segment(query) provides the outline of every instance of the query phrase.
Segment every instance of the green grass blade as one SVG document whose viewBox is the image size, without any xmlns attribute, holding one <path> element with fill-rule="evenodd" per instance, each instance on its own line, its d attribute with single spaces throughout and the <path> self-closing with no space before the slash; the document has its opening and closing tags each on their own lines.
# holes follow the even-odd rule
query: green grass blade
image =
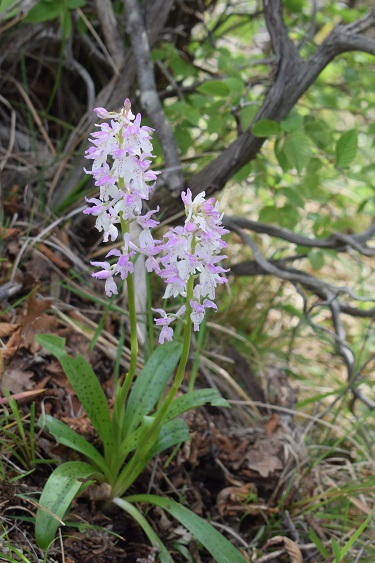
<svg viewBox="0 0 375 563">
<path fill-rule="evenodd" d="M 168 512 L 186 528 L 191 532 L 194 536 L 214 558 L 216 563 L 248 563 L 248 560 L 222 535 L 205 520 L 189 510 L 185 507 L 171 499 L 163 498 L 155 495 L 143 494 L 138 495 L 132 495 L 123 499 L 131 503 L 138 502 L 143 502 L 158 506 L 162 508 Z"/>
<path fill-rule="evenodd" d="M 374 508 L 365 520 L 358 528 L 355 532 L 350 538 L 341 550 L 340 553 L 341 560 L 343 559 L 354 544 L 368 525 L 372 520 L 374 513 L 375 509 Z"/>
<path fill-rule="evenodd" d="M 41 495 L 39 503 L 44 508 L 39 508 L 36 515 L 35 532 L 36 541 L 39 547 L 43 549 L 47 549 L 53 540 L 57 529 L 62 523 L 62 520 L 67 512 L 71 503 L 75 497 L 82 489 L 87 487 L 91 483 L 88 481 L 83 483 L 84 480 L 92 478 L 95 474 L 95 469 L 89 464 L 82 462 L 68 462 L 55 469 L 47 481 Z"/>
</svg>

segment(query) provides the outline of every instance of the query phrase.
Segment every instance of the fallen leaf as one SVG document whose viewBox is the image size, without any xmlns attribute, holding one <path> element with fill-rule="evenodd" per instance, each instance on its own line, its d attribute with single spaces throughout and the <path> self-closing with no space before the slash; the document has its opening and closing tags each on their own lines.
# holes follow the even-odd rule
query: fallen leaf
<svg viewBox="0 0 375 563">
<path fill-rule="evenodd" d="M 282 470 L 284 466 L 283 462 L 281 458 L 283 450 L 282 446 L 282 442 L 274 438 L 268 439 L 259 439 L 251 446 L 247 448 L 247 450 L 241 459 L 237 462 L 232 464 L 235 471 L 239 469 L 249 468 L 250 470 L 255 471 L 263 478 L 267 478 Z"/>
<path fill-rule="evenodd" d="M 8 337 L 16 330 L 21 326 L 17 323 L 14 323 L 0 322 L 0 338 L 4 338 Z"/>
<path fill-rule="evenodd" d="M 20 233 L 20 229 L 16 228 L 8 228 L 0 227 L 0 238 L 4 240 L 5 240 L 12 237 L 17 235 Z"/>
<path fill-rule="evenodd" d="M 24 308 L 18 320 L 21 328 L 22 344 L 25 348 L 30 348 L 31 352 L 36 353 L 40 347 L 35 341 L 35 335 L 41 333 L 49 332 L 56 326 L 56 319 L 53 315 L 48 315 L 44 312 L 51 306 L 51 299 L 37 299 L 34 291 L 27 300 Z"/>
<path fill-rule="evenodd" d="M 291 559 L 291 563 L 303 563 L 303 558 L 302 553 L 296 542 L 287 537 L 281 536 L 276 536 L 268 540 L 265 546 L 266 548 L 277 545 L 283 544 L 286 551 Z"/>
<path fill-rule="evenodd" d="M 31 371 L 26 371 L 21 368 L 17 367 L 15 368 L 7 368 L 6 373 L 4 378 L 6 385 L 10 392 L 15 394 L 20 393 L 26 390 L 30 390 L 34 385 L 31 380 L 35 374 Z"/>
<path fill-rule="evenodd" d="M 43 388 L 41 389 L 33 389 L 29 391 L 25 391 L 20 393 L 15 394 L 11 394 L 10 398 L 15 400 L 20 403 L 23 403 L 28 402 L 29 399 L 33 399 L 38 395 L 42 393 L 47 389 Z M 0 405 L 9 403 L 8 402 L 8 398 L 7 397 L 4 397 L 0 398 Z"/>
</svg>

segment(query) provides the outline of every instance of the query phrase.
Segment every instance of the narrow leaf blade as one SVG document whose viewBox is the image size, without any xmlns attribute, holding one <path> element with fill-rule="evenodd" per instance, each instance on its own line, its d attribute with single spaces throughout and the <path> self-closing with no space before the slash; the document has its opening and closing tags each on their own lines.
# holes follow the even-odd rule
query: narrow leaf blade
<svg viewBox="0 0 375 563">
<path fill-rule="evenodd" d="M 64 349 L 65 343 L 65 339 L 57 336 L 49 335 L 37 335 L 37 341 L 51 353 L 57 357 L 61 364 L 65 374 L 82 404 L 92 424 L 97 431 L 105 449 L 111 449 L 113 442 L 112 437 L 111 420 L 107 400 L 99 381 L 91 366 L 81 354 L 74 358 L 68 355 Z"/>
<path fill-rule="evenodd" d="M 195 536 L 196 539 L 201 542 L 217 563 L 248 563 L 248 560 L 222 535 L 205 520 L 189 510 L 185 507 L 171 499 L 147 494 L 141 494 L 127 497 L 124 499 L 130 503 L 137 502 L 144 502 L 161 507 L 168 512 Z"/>
<path fill-rule="evenodd" d="M 175 399 L 168 410 L 166 415 L 166 419 L 169 420 L 178 416 L 185 412 L 202 406 L 208 404 L 212 406 L 219 407 L 230 408 L 230 404 L 222 397 L 216 389 L 199 389 L 187 393 Z"/>
<path fill-rule="evenodd" d="M 103 473 L 107 474 L 107 466 L 103 457 L 93 445 L 83 438 L 83 437 L 61 421 L 49 415 L 45 415 L 44 417 L 41 416 L 38 421 L 38 425 L 41 427 L 45 427 L 55 438 L 59 443 L 68 447 L 84 455 L 100 469 Z"/>
<path fill-rule="evenodd" d="M 83 486 L 82 480 L 91 478 L 95 473 L 95 469 L 89 464 L 82 462 L 68 462 L 56 468 L 50 476 L 42 492 L 39 503 L 45 510 L 39 508 L 36 516 L 35 531 L 36 541 L 39 547 L 43 549 L 47 549 L 53 540 L 55 533 L 61 522 L 67 512 L 72 501 L 81 489 L 90 483 L 85 483 Z"/>
<path fill-rule="evenodd" d="M 148 415 L 156 404 L 164 390 L 170 377 L 176 366 L 181 354 L 181 345 L 178 343 L 170 342 L 158 347 L 150 357 L 137 379 L 130 394 L 124 419 L 124 430 L 128 437 L 139 426 L 144 416 Z"/>
</svg>

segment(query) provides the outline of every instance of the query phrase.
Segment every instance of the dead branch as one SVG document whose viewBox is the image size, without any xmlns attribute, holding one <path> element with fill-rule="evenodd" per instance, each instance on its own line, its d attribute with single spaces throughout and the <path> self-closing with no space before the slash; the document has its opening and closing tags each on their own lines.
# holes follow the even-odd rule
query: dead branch
<svg viewBox="0 0 375 563">
<path fill-rule="evenodd" d="M 140 98 L 142 106 L 149 117 L 155 129 L 163 150 L 166 166 L 166 171 L 164 178 L 170 191 L 178 195 L 181 191 L 183 186 L 183 178 L 177 144 L 174 137 L 169 123 L 165 115 L 157 90 L 154 73 L 154 67 L 151 56 L 151 51 L 146 28 L 138 0 L 124 0 L 127 12 L 127 30 L 131 41 L 137 68 L 138 83 L 141 91 Z"/>
<path fill-rule="evenodd" d="M 375 235 L 375 221 L 373 221 L 368 229 L 361 233 L 352 235 L 347 235 L 343 233 L 335 233 L 329 237 L 320 239 L 312 238 L 297 234 L 289 230 L 273 225 L 250 220 L 243 217 L 230 216 L 225 216 L 223 220 L 223 224 L 230 228 L 235 225 L 243 229 L 247 229 L 260 234 L 264 234 L 284 240 L 300 246 L 311 248 L 334 249 L 339 252 L 346 251 L 349 247 L 356 250 L 361 254 L 365 256 L 375 256 L 375 248 L 369 247 L 366 243 Z"/>
<path fill-rule="evenodd" d="M 118 73 L 123 66 L 125 58 L 125 47 L 123 39 L 120 34 L 117 23 L 116 17 L 113 10 L 113 3 L 109 0 L 96 0 L 95 4 L 106 45 L 116 67 L 117 67 Z"/>
</svg>

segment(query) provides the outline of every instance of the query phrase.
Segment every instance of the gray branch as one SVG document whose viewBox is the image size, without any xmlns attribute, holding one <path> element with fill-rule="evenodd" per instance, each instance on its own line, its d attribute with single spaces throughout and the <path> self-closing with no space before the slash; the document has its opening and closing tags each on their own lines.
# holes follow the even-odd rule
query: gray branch
<svg viewBox="0 0 375 563">
<path fill-rule="evenodd" d="M 131 42 L 134 55 L 136 61 L 138 82 L 140 90 L 140 97 L 142 106 L 147 113 L 155 129 L 161 144 L 165 158 L 166 170 L 164 177 L 170 191 L 175 195 L 179 195 L 183 187 L 183 178 L 179 154 L 177 144 L 167 119 L 164 113 L 157 90 L 154 73 L 154 67 L 151 56 L 151 51 L 146 26 L 141 9 L 139 0 L 124 0 L 127 12 L 127 29 Z"/>
<path fill-rule="evenodd" d="M 247 229 L 260 234 L 264 234 L 284 240 L 300 246 L 311 248 L 334 249 L 340 252 L 346 251 L 348 247 L 355 249 L 364 256 L 375 256 L 375 248 L 370 247 L 366 244 L 375 234 L 375 219 L 372 223 L 369 228 L 361 233 L 354 235 L 346 235 L 342 233 L 335 233 L 329 237 L 320 239 L 312 238 L 297 234 L 289 230 L 277 226 L 250 220 L 244 217 L 228 216 L 224 216 L 223 224 L 231 229 L 234 224 L 243 229 Z"/>
<path fill-rule="evenodd" d="M 113 4 L 111 0 L 96 0 L 95 4 L 99 19 L 105 40 L 106 45 L 118 71 L 122 68 L 125 60 L 125 48 L 123 38 L 122 38 L 118 29 L 116 17 L 113 10 Z"/>
</svg>

